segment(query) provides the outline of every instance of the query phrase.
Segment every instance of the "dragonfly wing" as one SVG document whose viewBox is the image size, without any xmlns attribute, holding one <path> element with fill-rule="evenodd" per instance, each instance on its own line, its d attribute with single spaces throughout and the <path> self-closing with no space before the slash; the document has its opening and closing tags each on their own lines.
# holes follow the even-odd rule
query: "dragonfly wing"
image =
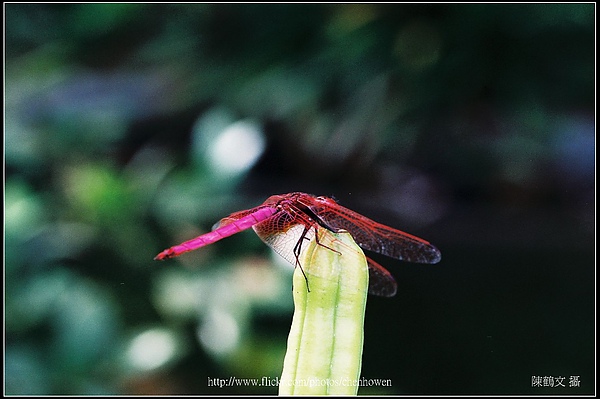
<svg viewBox="0 0 600 399">
<path fill-rule="evenodd" d="M 369 270 L 369 294 L 387 297 L 391 297 L 395 295 L 397 291 L 397 283 L 389 271 L 371 259 L 367 257 L 367 261 Z"/>
<path fill-rule="evenodd" d="M 308 241 L 313 240 L 315 236 L 315 229 L 300 223 L 292 224 L 289 214 L 283 212 L 274 217 L 253 227 L 259 237 L 277 253 L 293 265 L 297 267 L 296 250 L 301 252 L 303 243 L 308 244 Z M 384 268 L 376 262 L 366 257 L 369 271 L 369 293 L 373 295 L 388 297 L 395 296 L 397 289 L 397 283 L 391 274 Z M 319 240 L 326 248 L 333 237 L 328 230 L 323 229 L 319 229 Z M 289 226 L 283 231 L 276 234 L 274 226 Z M 343 251 L 342 256 L 352 256 L 354 250 Z"/>
<path fill-rule="evenodd" d="M 340 205 L 329 200 L 328 202 L 317 202 L 310 206 L 311 210 L 328 226 L 335 230 L 343 229 L 348 231 L 361 248 L 382 254 L 397 259 L 418 263 L 438 263 L 441 259 L 441 254 L 438 249 L 427 241 L 376 222 Z"/>
<path fill-rule="evenodd" d="M 286 212 L 280 212 L 270 218 L 252 227 L 261 240 L 269 246 L 277 253 L 294 266 L 298 265 L 296 256 L 303 247 L 303 243 L 307 243 L 314 238 L 314 229 L 308 227 L 302 223 L 294 222 L 291 216 Z"/>
</svg>

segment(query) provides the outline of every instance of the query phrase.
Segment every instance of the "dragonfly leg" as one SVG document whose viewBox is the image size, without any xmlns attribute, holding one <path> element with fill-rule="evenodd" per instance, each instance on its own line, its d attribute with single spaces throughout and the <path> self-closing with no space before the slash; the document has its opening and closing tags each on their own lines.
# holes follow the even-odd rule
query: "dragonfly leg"
<svg viewBox="0 0 600 399">
<path fill-rule="evenodd" d="M 311 208 L 304 203 L 302 207 L 298 207 L 290 208 L 291 212 L 292 210 L 297 213 L 299 217 L 306 216 L 307 223 L 311 223 L 315 230 L 315 237 L 316 243 L 320 246 L 328 249 L 337 253 L 341 256 L 341 252 L 333 249 L 319 242 L 318 233 L 318 225 L 334 233 L 338 233 L 341 229 L 335 229 L 328 225 L 321 217 L 311 210 Z M 304 239 L 308 229 L 311 228 L 305 225 L 305 230 L 302 235 Z"/>
<path fill-rule="evenodd" d="M 310 292 L 310 290 L 307 276 L 302 267 L 300 263 L 299 258 L 301 251 L 303 240 L 307 239 L 306 235 L 311 227 L 306 226 L 305 225 L 304 230 L 299 239 L 295 245 L 293 251 L 295 257 L 296 263 L 296 267 L 297 265 L 300 269 L 305 279 L 307 287 L 307 291 Z"/>
<path fill-rule="evenodd" d="M 319 242 L 318 235 L 318 230 L 316 226 L 315 229 L 315 238 L 317 245 L 321 246 L 322 247 L 326 248 L 332 251 L 337 253 L 338 255 L 342 255 L 342 253 L 341 252 L 331 248 Z"/>
</svg>

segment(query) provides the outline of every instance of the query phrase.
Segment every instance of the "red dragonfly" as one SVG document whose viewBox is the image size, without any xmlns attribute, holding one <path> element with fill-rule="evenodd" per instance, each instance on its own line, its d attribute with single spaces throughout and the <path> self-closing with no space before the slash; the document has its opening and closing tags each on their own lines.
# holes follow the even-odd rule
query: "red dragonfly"
<svg viewBox="0 0 600 399">
<path fill-rule="evenodd" d="M 419 263 L 435 264 L 441 260 L 441 254 L 437 248 L 423 239 L 378 223 L 340 205 L 334 199 L 298 192 L 286 194 L 270 196 L 263 204 L 251 209 L 236 212 L 222 219 L 214 226 L 212 231 L 165 250 L 156 256 L 154 260 L 161 260 L 178 256 L 186 252 L 197 249 L 252 227 L 262 241 L 295 266 L 300 264 L 298 259 L 303 241 L 312 237 L 310 229 L 314 229 L 314 237 L 320 227 L 335 233 L 346 229 L 361 248 L 404 261 Z M 391 297 L 396 293 L 397 285 L 391 274 L 383 267 L 367 257 L 369 272 L 369 294 Z M 296 231 L 295 226 L 303 227 L 299 237 Z"/>
</svg>

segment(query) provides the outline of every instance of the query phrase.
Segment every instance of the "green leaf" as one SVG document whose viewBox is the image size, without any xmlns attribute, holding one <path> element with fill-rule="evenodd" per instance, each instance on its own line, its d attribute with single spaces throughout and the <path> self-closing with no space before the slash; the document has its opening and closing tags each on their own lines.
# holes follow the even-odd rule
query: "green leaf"
<svg viewBox="0 0 600 399">
<path fill-rule="evenodd" d="M 295 308 L 279 390 L 279 395 L 357 395 L 362 358 L 364 317 L 368 288 L 368 270 L 365 256 L 349 234 L 345 232 L 334 234 L 327 230 L 319 228 L 318 233 L 319 241 L 311 240 L 299 257 L 301 267 L 296 267 L 293 282 L 293 292 Z"/>
</svg>

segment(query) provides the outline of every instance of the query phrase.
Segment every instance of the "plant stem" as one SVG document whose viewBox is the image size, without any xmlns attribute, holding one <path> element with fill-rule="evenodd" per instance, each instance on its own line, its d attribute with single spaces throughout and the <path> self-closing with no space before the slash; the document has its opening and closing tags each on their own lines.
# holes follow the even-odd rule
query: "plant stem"
<svg viewBox="0 0 600 399">
<path fill-rule="evenodd" d="M 318 228 L 320 246 L 315 240 L 311 240 L 302 253 L 299 259 L 307 280 L 298 266 L 294 272 L 293 291 L 295 308 L 279 390 L 279 395 L 357 395 L 362 359 L 364 317 L 368 287 L 368 271 L 366 259 L 362 251 L 355 243 L 350 234 L 345 232 L 334 234 L 327 230 Z"/>
</svg>

